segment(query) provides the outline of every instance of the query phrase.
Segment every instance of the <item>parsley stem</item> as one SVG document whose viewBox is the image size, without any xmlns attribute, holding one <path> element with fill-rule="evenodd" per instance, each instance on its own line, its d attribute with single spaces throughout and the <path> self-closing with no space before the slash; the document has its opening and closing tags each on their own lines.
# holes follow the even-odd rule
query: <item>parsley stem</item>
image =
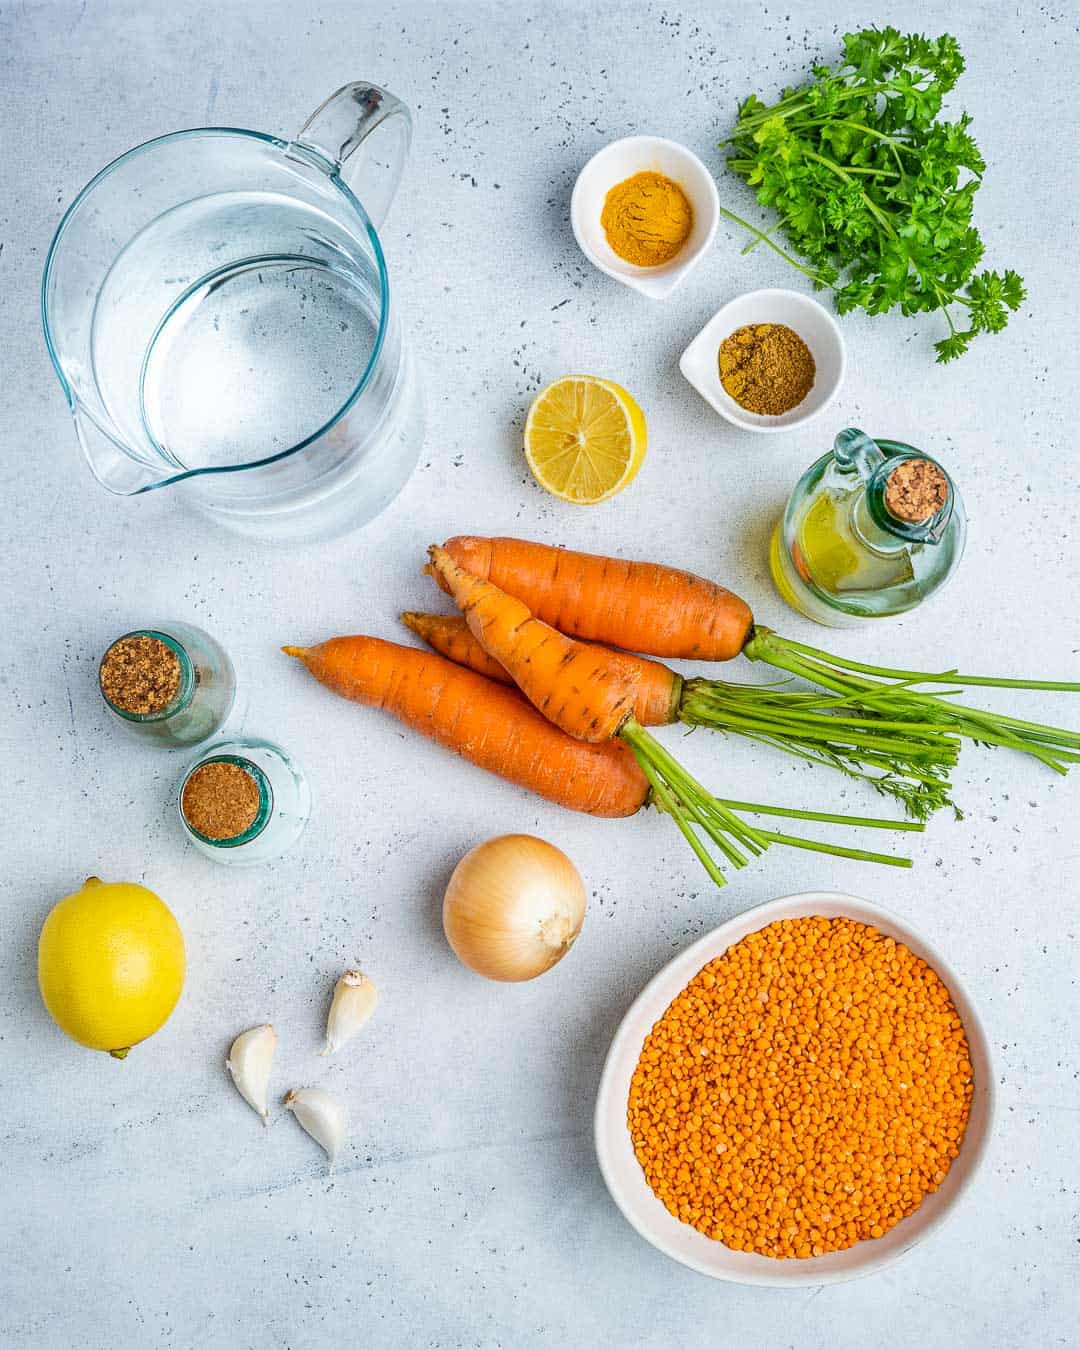
<svg viewBox="0 0 1080 1350">
<path fill-rule="evenodd" d="M 843 172 L 849 175 L 853 174 L 871 177 L 900 178 L 901 174 L 895 171 L 871 167 L 849 166 Z M 752 169 L 755 161 L 748 158 L 733 157 L 727 161 L 728 165 L 737 172 Z M 830 163 L 819 156 L 807 155 L 811 158 L 817 158 L 823 163 Z M 838 166 L 831 165 L 834 169 Z"/>
<path fill-rule="evenodd" d="M 718 209 L 726 217 L 755 236 L 758 242 L 764 243 L 786 261 L 814 282 L 815 286 L 834 288 L 833 284 L 816 272 L 805 266 L 780 246 L 765 233 L 722 205 Z"/>
<path fill-rule="evenodd" d="M 804 157 L 821 164 L 846 183 L 853 183 L 848 171 L 842 168 L 830 159 L 815 152 L 804 148 L 802 153 Z M 897 233 L 887 216 L 865 191 L 860 189 L 860 195 L 866 207 L 887 233 L 895 238 Z"/>
<path fill-rule="evenodd" d="M 896 149 L 902 149 L 917 157 L 917 151 L 902 139 L 884 133 L 869 127 L 864 123 L 843 119 L 822 118 L 807 121 L 801 124 L 805 127 L 827 125 L 834 125 L 843 126 L 860 132 L 870 137 L 881 141 Z"/>
<path fill-rule="evenodd" d="M 774 117 L 785 119 L 813 106 L 804 98 L 803 91 L 799 90 L 760 112 L 738 120 L 731 136 L 720 144 L 728 144 Z M 837 90 L 836 99 L 855 97 L 866 98 L 871 95 L 897 93 L 902 94 L 907 91 L 898 88 L 893 81 L 877 84 L 847 84 Z M 803 99 L 789 108 L 785 106 L 793 99 Z M 911 88 L 917 87 L 919 81 L 912 81 Z"/>
</svg>

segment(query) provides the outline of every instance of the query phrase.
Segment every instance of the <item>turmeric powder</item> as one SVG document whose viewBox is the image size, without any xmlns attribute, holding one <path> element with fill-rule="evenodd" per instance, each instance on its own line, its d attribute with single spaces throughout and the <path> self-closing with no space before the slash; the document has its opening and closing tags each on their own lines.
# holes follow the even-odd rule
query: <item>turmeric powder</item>
<svg viewBox="0 0 1080 1350">
<path fill-rule="evenodd" d="M 808 1257 L 848 1248 L 861 1239 L 881 1237 L 939 1187 L 960 1149 L 973 1093 L 973 1072 L 964 1030 L 945 986 L 923 959 L 874 928 L 846 918 L 809 917 L 775 922 L 735 944 L 699 972 L 656 1023 L 644 1044 L 629 1093 L 628 1124 L 634 1148 L 649 1185 L 673 1215 L 733 1249 L 777 1258 Z"/>
<path fill-rule="evenodd" d="M 658 172 L 648 171 L 638 173 L 611 188 L 606 196 L 601 216 L 601 223 L 611 249 L 624 261 L 643 267 L 658 266 L 671 260 L 685 244 L 693 228 L 693 209 L 686 194 L 678 183 Z"/>
</svg>

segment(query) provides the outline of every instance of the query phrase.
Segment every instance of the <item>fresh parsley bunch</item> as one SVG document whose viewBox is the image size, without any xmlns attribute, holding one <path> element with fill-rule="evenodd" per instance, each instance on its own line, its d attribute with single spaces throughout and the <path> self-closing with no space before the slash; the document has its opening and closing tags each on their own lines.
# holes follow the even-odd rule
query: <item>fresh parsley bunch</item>
<svg viewBox="0 0 1080 1350">
<path fill-rule="evenodd" d="M 763 241 L 821 286 L 832 287 L 839 312 L 860 308 L 877 315 L 898 305 L 906 316 L 941 309 L 949 325 L 949 335 L 935 344 L 939 363 L 961 356 L 977 333 L 1000 331 L 1026 297 L 1022 279 L 1015 271 L 975 273 L 985 248 L 971 221 L 973 200 L 986 166 L 968 129 L 972 120 L 964 113 L 956 123 L 938 119 L 943 99 L 965 68 L 956 39 L 948 34 L 932 39 L 886 27 L 844 35 L 844 61 L 836 67 L 815 66 L 811 83 L 786 91 L 771 107 L 752 94 L 740 107 L 738 124 L 723 145 L 732 148 L 727 164 L 756 191 L 758 202 L 779 212 L 778 225 L 801 261 L 774 242 L 773 229 L 761 232 L 728 210 L 723 213 L 756 235 L 746 251 Z M 958 322 L 950 308 L 967 311 Z"/>
</svg>

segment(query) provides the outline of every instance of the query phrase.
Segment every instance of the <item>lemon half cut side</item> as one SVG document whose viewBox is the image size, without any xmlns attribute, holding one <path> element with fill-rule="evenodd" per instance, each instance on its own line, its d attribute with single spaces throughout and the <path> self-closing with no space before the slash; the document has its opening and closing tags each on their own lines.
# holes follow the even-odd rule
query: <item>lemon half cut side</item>
<svg viewBox="0 0 1080 1350">
<path fill-rule="evenodd" d="M 647 427 L 641 408 L 627 391 L 615 383 L 592 375 L 570 375 L 553 382 L 538 394 L 531 405 L 524 432 L 525 457 L 537 482 L 547 491 L 561 500 L 577 504 L 597 504 L 617 494 L 631 482 L 641 467 L 647 448 Z"/>
</svg>

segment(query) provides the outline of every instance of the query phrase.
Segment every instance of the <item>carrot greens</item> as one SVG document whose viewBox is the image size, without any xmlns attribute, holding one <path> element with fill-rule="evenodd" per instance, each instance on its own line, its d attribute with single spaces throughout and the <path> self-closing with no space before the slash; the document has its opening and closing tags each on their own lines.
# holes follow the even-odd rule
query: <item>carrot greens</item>
<svg viewBox="0 0 1080 1350">
<path fill-rule="evenodd" d="M 935 344 L 939 363 L 961 356 L 977 333 L 1000 331 L 1026 297 L 1022 279 L 1014 270 L 976 272 L 985 248 L 972 222 L 973 200 L 987 165 L 970 133 L 971 118 L 965 113 L 952 123 L 939 117 L 944 96 L 952 90 L 965 65 L 955 37 L 948 34 L 932 39 L 886 27 L 845 35 L 843 61 L 835 66 L 815 65 L 811 82 L 788 90 L 771 106 L 752 94 L 740 107 L 737 124 L 723 144 L 731 149 L 727 165 L 755 190 L 758 202 L 779 212 L 777 223 L 792 251 L 724 207 L 722 213 L 755 235 L 746 251 L 763 242 L 822 287 L 832 287 L 839 313 L 861 308 L 872 315 L 898 307 L 906 315 L 941 310 L 950 332 Z"/>
<path fill-rule="evenodd" d="M 758 625 L 743 649 L 750 661 L 761 661 L 829 690 L 853 708 L 900 725 L 909 721 L 926 730 L 934 729 L 987 746 L 1002 746 L 1030 755 L 1062 775 L 1071 764 L 1080 763 L 1080 732 L 1058 728 L 952 702 L 960 688 L 922 689 L 918 685 L 977 686 L 1080 692 L 1080 683 L 970 676 L 951 671 L 931 673 L 888 668 L 855 662 L 783 637 Z"/>
<path fill-rule="evenodd" d="M 867 828 L 922 831 L 923 823 L 870 818 L 758 804 L 717 797 L 706 789 L 659 742 L 632 717 L 621 726 L 618 736 L 630 747 L 652 790 L 652 804 L 661 812 L 670 816 L 714 883 L 722 887 L 726 881 L 707 845 L 710 841 L 732 867 L 739 868 L 773 844 L 902 868 L 911 868 L 910 858 L 864 850 L 751 826 L 741 818 L 741 813 L 773 816 Z"/>
<path fill-rule="evenodd" d="M 827 691 L 805 692 L 714 680 L 686 680 L 677 716 L 687 727 L 703 727 L 756 740 L 812 763 L 826 766 L 868 783 L 877 793 L 897 799 L 913 819 L 925 821 L 941 807 L 951 806 L 958 819 L 962 814 L 950 797 L 949 773 L 958 761 L 960 741 L 949 730 L 922 713 L 905 708 L 895 715 L 855 706 L 849 693 Z"/>
</svg>

